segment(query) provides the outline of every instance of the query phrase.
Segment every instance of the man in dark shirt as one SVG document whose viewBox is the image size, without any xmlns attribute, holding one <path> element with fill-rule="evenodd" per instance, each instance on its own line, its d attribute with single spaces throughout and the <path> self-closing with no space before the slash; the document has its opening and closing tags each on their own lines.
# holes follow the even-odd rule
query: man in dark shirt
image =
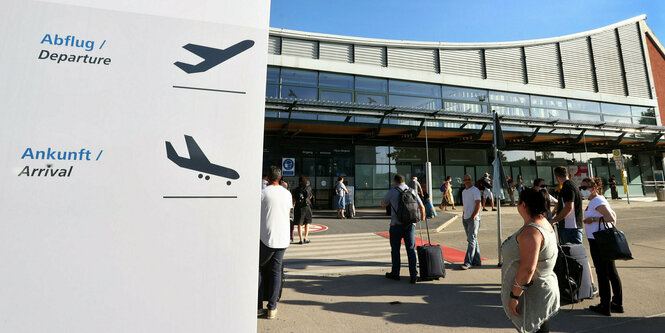
<svg viewBox="0 0 665 333">
<path fill-rule="evenodd" d="M 616 186 L 617 184 L 616 179 L 614 175 L 613 174 L 610 178 L 608 183 L 611 191 L 611 196 L 612 200 L 614 200 L 621 199 L 618 194 L 617 188 Z"/>
<path fill-rule="evenodd" d="M 552 218 L 552 222 L 558 222 L 559 228 L 559 236 L 561 244 L 569 243 L 578 244 L 582 244 L 583 240 L 583 215 L 582 198 L 578 188 L 569 178 L 567 169 L 561 166 L 554 169 L 554 173 L 555 177 L 562 187 L 559 193 L 559 198 L 557 206 L 557 215 Z"/>
</svg>

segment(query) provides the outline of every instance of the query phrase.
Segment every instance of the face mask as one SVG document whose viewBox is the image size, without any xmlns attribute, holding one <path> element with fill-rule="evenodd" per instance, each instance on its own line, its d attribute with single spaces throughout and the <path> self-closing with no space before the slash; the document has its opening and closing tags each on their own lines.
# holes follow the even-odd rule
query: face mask
<svg viewBox="0 0 665 333">
<path fill-rule="evenodd" d="M 592 194 L 590 190 L 581 190 L 580 192 L 583 197 L 587 198 Z"/>
</svg>

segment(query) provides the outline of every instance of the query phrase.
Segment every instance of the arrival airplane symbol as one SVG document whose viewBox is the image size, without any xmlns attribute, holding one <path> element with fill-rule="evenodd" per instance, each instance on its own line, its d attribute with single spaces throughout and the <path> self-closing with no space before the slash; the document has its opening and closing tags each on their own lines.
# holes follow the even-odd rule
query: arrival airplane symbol
<svg viewBox="0 0 665 333">
<path fill-rule="evenodd" d="M 170 142 L 166 141 L 167 158 L 180 167 L 200 172 L 234 180 L 239 179 L 239 175 L 235 170 L 211 163 L 207 158 L 192 136 L 185 135 L 185 139 L 189 155 L 189 159 L 179 156 Z M 206 175 L 204 179 L 209 180 L 210 176 Z M 203 179 L 203 174 L 199 174 L 198 177 Z M 231 181 L 227 181 L 227 185 L 231 185 Z"/>
<path fill-rule="evenodd" d="M 204 72 L 241 53 L 252 47 L 254 45 L 254 41 L 250 40 L 245 40 L 225 49 L 213 48 L 190 43 L 184 46 L 185 49 L 195 54 L 204 59 L 203 61 L 195 65 L 179 62 L 173 63 L 188 74 Z"/>
</svg>

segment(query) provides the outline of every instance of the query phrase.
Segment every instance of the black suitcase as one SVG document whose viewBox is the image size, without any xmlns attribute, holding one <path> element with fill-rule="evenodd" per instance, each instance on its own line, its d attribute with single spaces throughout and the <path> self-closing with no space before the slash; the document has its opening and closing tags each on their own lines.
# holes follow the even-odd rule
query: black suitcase
<svg viewBox="0 0 665 333">
<path fill-rule="evenodd" d="M 438 245 L 432 245 L 429 235 L 429 229 L 427 223 L 427 218 L 425 220 L 428 238 L 428 244 L 424 244 L 416 248 L 418 258 L 421 280 L 428 281 L 441 278 L 445 278 L 445 264 L 443 259 L 442 248 Z M 422 229 L 419 222 L 421 239 L 422 241 Z"/>
<path fill-rule="evenodd" d="M 581 244 L 565 244 L 560 246 L 566 256 L 574 258 L 577 263 L 582 267 L 582 273 L 581 273 L 577 299 L 580 301 L 585 299 L 589 299 L 593 298 L 593 283 L 592 285 L 590 266 L 588 260 L 586 248 Z"/>
</svg>

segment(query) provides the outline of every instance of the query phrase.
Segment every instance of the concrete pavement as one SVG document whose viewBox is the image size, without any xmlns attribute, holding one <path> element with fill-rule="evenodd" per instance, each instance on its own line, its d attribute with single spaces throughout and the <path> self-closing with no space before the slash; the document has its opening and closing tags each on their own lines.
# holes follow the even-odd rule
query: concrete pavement
<svg viewBox="0 0 665 333">
<path fill-rule="evenodd" d="M 335 272 L 335 266 L 323 273 L 314 267 L 302 266 L 298 273 L 287 276 L 283 297 L 278 306 L 278 318 L 274 320 L 258 319 L 259 332 L 371 332 L 376 331 L 395 332 L 418 331 L 465 332 L 514 332 L 503 313 L 498 295 L 500 286 L 500 271 L 497 267 L 497 242 L 496 213 L 484 212 L 479 236 L 482 256 L 489 259 L 483 267 L 466 271 L 456 270 L 457 265 L 448 265 L 447 277 L 442 280 L 411 285 L 407 281 L 407 267 L 402 268 L 403 281 L 391 281 L 383 277 L 389 263 L 389 253 L 385 253 L 385 264 L 356 270 Z M 597 316 L 585 309 L 590 305 L 598 303 L 598 299 L 563 307 L 551 323 L 553 332 L 665 332 L 665 210 L 665 203 L 632 201 L 630 206 L 623 202 L 612 202 L 618 216 L 619 226 L 627 235 L 635 260 L 617 262 L 623 285 L 626 313 L 609 318 Z M 387 232 L 388 219 L 375 210 L 360 213 L 368 218 L 352 220 L 341 220 L 316 218 L 314 222 L 329 226 L 330 230 L 312 235 L 312 245 L 292 245 L 286 253 L 286 259 L 305 254 L 309 258 L 325 257 L 325 260 L 333 260 L 338 256 L 332 251 L 345 252 L 339 248 L 356 243 L 350 235 L 346 240 L 344 234 Z M 432 234 L 432 241 L 461 250 L 467 246 L 459 218 L 440 233 Z M 503 240 L 521 226 L 522 222 L 513 207 L 502 207 Z M 344 267 L 363 266 L 364 258 L 374 246 L 347 250 Z M 316 250 L 317 236 L 329 235 L 324 248 Z M 381 251 L 387 250 L 387 239 Z M 381 260 L 371 259 L 380 264 Z"/>
</svg>

